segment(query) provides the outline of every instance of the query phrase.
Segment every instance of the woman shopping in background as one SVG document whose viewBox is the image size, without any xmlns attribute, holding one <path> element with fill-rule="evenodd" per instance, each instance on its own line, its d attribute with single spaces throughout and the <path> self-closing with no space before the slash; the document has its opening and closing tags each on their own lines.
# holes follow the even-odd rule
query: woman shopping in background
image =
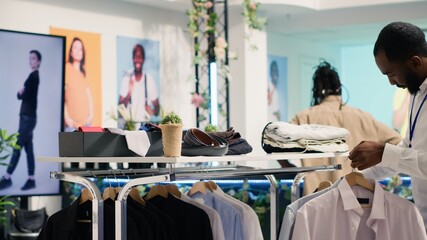
<svg viewBox="0 0 427 240">
<path fill-rule="evenodd" d="M 65 92 L 64 120 L 65 122 L 65 131 L 72 131 L 81 126 L 90 126 L 93 119 L 93 101 L 91 91 L 89 86 L 89 82 L 86 78 L 86 74 L 84 66 L 85 62 L 85 49 L 82 40 L 76 37 L 72 41 L 69 51 L 69 56 L 66 65 Z"/>
</svg>

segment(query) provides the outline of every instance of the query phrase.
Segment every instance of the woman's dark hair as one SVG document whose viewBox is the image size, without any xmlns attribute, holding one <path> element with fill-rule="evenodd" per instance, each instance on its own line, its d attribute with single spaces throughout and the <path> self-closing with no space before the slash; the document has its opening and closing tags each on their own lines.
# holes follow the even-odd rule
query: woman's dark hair
<svg viewBox="0 0 427 240">
<path fill-rule="evenodd" d="M 31 49 L 30 54 L 35 54 L 37 57 L 38 61 L 41 61 L 42 59 L 41 53 L 37 50 L 32 50 Z"/>
<path fill-rule="evenodd" d="M 380 33 L 375 43 L 373 52 L 375 57 L 382 50 L 384 51 L 385 55 L 389 61 L 404 61 L 416 55 L 426 57 L 427 55 L 427 45 L 424 32 L 418 27 L 409 23 L 401 22 L 392 22 L 383 28 Z"/>
<path fill-rule="evenodd" d="M 84 76 L 86 75 L 84 67 L 85 61 L 85 49 L 83 43 L 81 39 L 77 37 L 74 37 L 70 46 L 69 53 L 69 55 L 68 62 L 73 64 L 74 60 L 71 53 L 72 51 L 73 44 L 77 41 L 80 41 L 82 44 L 82 60 L 80 62 L 80 70 L 83 74 Z"/>
<path fill-rule="evenodd" d="M 327 96 L 332 95 L 336 95 L 341 96 L 341 83 L 337 71 L 329 63 L 322 59 L 321 62 L 317 67 L 316 71 L 313 75 L 312 102 L 311 104 L 312 106 L 320 104 Z"/>
</svg>

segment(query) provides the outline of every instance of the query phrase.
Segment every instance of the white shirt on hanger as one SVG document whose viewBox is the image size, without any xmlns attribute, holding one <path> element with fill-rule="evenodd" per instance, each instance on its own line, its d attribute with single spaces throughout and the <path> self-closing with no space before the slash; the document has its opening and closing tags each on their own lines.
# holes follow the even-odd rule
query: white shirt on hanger
<svg viewBox="0 0 427 240">
<path fill-rule="evenodd" d="M 394 194 L 384 191 L 378 183 L 376 183 L 374 193 L 364 188 L 356 185 L 352 189 L 344 178 L 337 187 L 308 202 L 298 210 L 294 229 L 292 239 L 297 240 L 322 239 L 335 240 L 347 239 L 352 240 L 360 239 L 367 240 L 371 239 L 382 240 L 390 240 L 415 239 L 420 240 L 427 239 L 426 233 L 421 215 L 414 204 Z M 360 198 L 369 198 L 372 208 L 368 209 L 362 208 L 355 195 Z"/>
<path fill-rule="evenodd" d="M 290 240 L 292 237 L 293 232 L 294 228 L 296 215 L 298 210 L 306 203 L 311 200 L 331 190 L 332 189 L 336 188 L 342 179 L 338 179 L 332 186 L 322 190 L 303 197 L 298 199 L 287 206 L 283 218 L 279 236 L 278 240 Z"/>
<path fill-rule="evenodd" d="M 262 240 L 263 236 L 260 224 L 258 217 L 255 212 L 251 207 L 244 203 L 223 192 L 221 188 L 218 187 L 216 190 L 213 190 L 213 194 L 221 198 L 225 201 L 229 203 L 238 210 L 242 218 L 241 220 L 243 232 L 245 236 L 244 240 Z"/>
</svg>

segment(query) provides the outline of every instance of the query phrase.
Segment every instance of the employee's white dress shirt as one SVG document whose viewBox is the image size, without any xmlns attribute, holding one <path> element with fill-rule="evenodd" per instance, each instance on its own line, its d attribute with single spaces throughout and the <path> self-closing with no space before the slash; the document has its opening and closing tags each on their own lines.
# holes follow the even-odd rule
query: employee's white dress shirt
<svg viewBox="0 0 427 240">
<path fill-rule="evenodd" d="M 374 192 L 357 185 L 351 188 L 344 178 L 337 187 L 308 202 L 298 210 L 292 238 L 294 240 L 325 239 L 330 240 L 354 240 L 358 239 L 363 240 L 399 240 L 408 239 L 425 240 L 427 238 L 422 218 L 418 210 L 414 204 L 394 194 L 384 191 L 378 183 L 376 183 Z M 362 208 L 357 199 L 358 198 L 368 198 L 370 203 L 372 203 L 372 208 Z"/>
<path fill-rule="evenodd" d="M 363 175 L 368 178 L 372 178 L 378 180 L 395 175 L 398 173 L 404 173 L 411 176 L 412 190 L 414 201 L 424 219 L 425 224 L 427 224 L 427 100 L 420 111 L 414 131 L 411 148 L 409 148 L 409 129 L 407 130 L 406 135 L 402 142 L 395 146 L 387 143 L 382 156 L 382 162 L 378 165 L 370 168 L 363 171 Z M 419 91 L 415 96 L 412 117 L 412 123 L 423 100 L 427 93 L 427 78 L 422 84 Z M 411 111 L 412 97 L 411 98 L 411 102 L 408 113 Z"/>
</svg>

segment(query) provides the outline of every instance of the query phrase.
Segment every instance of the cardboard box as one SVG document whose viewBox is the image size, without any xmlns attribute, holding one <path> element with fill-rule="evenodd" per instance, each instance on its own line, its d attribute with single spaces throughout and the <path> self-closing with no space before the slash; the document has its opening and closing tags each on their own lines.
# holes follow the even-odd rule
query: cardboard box
<svg viewBox="0 0 427 240">
<path fill-rule="evenodd" d="M 114 134 L 109 132 L 59 132 L 59 153 L 60 157 L 135 157 L 140 156 L 128 149 L 125 137 L 126 136 Z M 161 138 L 161 132 L 149 132 L 147 134 L 151 144 L 146 156 L 163 156 L 163 150 Z"/>
</svg>

